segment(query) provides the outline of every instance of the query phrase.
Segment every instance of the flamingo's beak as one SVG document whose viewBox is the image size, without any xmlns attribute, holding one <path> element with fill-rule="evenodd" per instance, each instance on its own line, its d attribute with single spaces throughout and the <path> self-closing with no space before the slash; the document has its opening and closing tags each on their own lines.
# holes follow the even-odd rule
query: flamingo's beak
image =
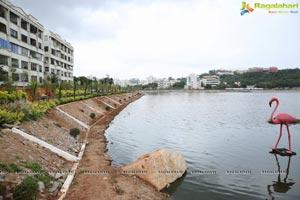
<svg viewBox="0 0 300 200">
<path fill-rule="evenodd" d="M 269 104 L 270 108 L 272 104 L 272 101 L 270 101 Z"/>
</svg>

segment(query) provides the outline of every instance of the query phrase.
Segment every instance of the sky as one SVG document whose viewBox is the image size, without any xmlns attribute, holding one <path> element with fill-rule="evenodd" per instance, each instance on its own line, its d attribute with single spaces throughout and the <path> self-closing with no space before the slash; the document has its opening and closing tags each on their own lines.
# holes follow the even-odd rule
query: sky
<svg viewBox="0 0 300 200">
<path fill-rule="evenodd" d="M 234 0 L 102 0 L 10 0 L 15 5 L 21 7 L 24 11 L 33 15 L 46 28 L 58 34 L 74 46 L 74 75 L 93 76 L 100 78 L 108 75 L 114 78 L 124 79 L 135 78 L 144 79 L 150 75 L 158 78 L 169 77 L 184 77 L 192 73 L 201 74 L 213 69 L 247 69 L 251 67 L 265 67 L 276 66 L 280 69 L 300 67 L 300 7 L 297 14 L 269 14 L 266 10 L 256 9 L 251 13 L 247 13 L 243 16 L 240 16 L 242 1 Z M 257 2 L 262 3 L 300 3 L 300 0 L 247 0 L 250 6 Z"/>
</svg>

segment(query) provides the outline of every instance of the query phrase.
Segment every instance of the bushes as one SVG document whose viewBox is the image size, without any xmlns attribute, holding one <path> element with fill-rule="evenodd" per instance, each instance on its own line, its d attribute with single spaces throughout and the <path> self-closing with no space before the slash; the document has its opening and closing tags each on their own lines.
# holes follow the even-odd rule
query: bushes
<svg viewBox="0 0 300 200">
<path fill-rule="evenodd" d="M 109 111 L 110 109 L 109 105 L 108 107 L 107 105 L 105 108 L 106 111 Z"/>
<path fill-rule="evenodd" d="M 21 111 L 17 112 L 12 112 L 0 109 L 0 126 L 6 123 L 7 124 L 11 124 L 15 122 L 19 122 L 24 118 L 25 114 L 22 112 Z"/>
<path fill-rule="evenodd" d="M 13 194 L 13 198 L 16 200 L 34 200 L 38 196 L 40 191 L 39 192 L 38 180 L 31 176 L 27 176 L 22 182 L 21 184 L 17 185 Z"/>
<path fill-rule="evenodd" d="M 78 137 L 76 136 L 80 134 L 80 130 L 77 128 L 72 128 L 70 131 L 70 136 L 71 134 L 74 138 Z"/>
<path fill-rule="evenodd" d="M 0 103 L 6 103 L 10 101 L 20 100 L 24 99 L 25 101 L 28 97 L 26 93 L 22 91 L 18 91 L 16 92 L 10 93 L 7 91 L 0 91 Z"/>
</svg>

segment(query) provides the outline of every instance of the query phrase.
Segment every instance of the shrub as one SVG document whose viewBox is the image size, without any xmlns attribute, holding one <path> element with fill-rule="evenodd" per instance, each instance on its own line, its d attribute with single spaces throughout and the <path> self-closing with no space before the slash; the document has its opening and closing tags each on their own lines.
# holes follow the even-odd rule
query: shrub
<svg viewBox="0 0 300 200">
<path fill-rule="evenodd" d="M 71 134 L 74 138 L 78 137 L 76 136 L 80 134 L 80 130 L 77 128 L 72 128 L 70 131 L 70 136 Z"/>
<path fill-rule="evenodd" d="M 95 119 L 96 116 L 95 113 L 91 113 L 90 116 L 90 118 Z"/>
<path fill-rule="evenodd" d="M 110 109 L 109 105 L 108 107 L 107 105 L 105 108 L 106 111 L 109 111 Z"/>
<path fill-rule="evenodd" d="M 38 182 L 35 178 L 31 176 L 27 176 L 22 182 L 21 184 L 17 185 L 13 194 L 13 199 L 18 200 L 34 200 L 38 196 L 40 191 L 39 190 Z"/>
<path fill-rule="evenodd" d="M 5 123 L 9 124 L 13 124 L 15 122 L 20 122 L 24 117 L 24 113 L 21 111 L 16 112 L 12 112 L 0 109 L 0 126 L 4 124 Z"/>
<path fill-rule="evenodd" d="M 35 177 L 38 181 L 42 181 L 44 184 L 46 188 L 50 188 L 51 186 L 51 181 L 55 180 L 54 179 L 53 177 L 47 174 L 46 174 L 42 173 L 44 174 L 39 174 L 35 175 Z"/>
</svg>

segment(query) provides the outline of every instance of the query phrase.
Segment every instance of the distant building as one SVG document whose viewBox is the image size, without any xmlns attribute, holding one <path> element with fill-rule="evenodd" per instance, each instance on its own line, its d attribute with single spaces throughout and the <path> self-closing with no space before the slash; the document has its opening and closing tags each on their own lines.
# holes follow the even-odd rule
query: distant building
<svg viewBox="0 0 300 200">
<path fill-rule="evenodd" d="M 70 82 L 74 81 L 73 80 L 73 67 L 74 63 L 73 56 L 74 49 L 70 43 L 62 39 L 59 35 L 47 30 L 45 30 L 44 35 L 44 48 L 45 52 L 44 63 L 44 71 L 45 75 L 52 75 L 56 74 L 59 79 L 63 81 Z"/>
<path fill-rule="evenodd" d="M 278 72 L 278 68 L 276 67 L 270 67 L 269 70 L 270 73 L 277 73 Z"/>
<path fill-rule="evenodd" d="M 190 74 L 187 78 L 186 82 L 185 89 L 204 89 L 204 87 L 202 87 L 202 82 L 198 75 L 194 74 Z"/>
<path fill-rule="evenodd" d="M 252 67 L 254 68 L 249 68 L 247 72 L 263 72 L 264 70 L 264 68 L 258 67 Z"/>
<path fill-rule="evenodd" d="M 223 70 L 216 70 L 216 74 L 219 76 L 226 75 L 234 75 L 234 72 L 233 71 Z"/>
<path fill-rule="evenodd" d="M 212 76 L 203 76 L 202 79 L 204 86 L 208 86 L 208 85 L 212 86 L 216 86 L 220 84 L 220 81 L 219 76 L 215 75 L 210 75 Z"/>
</svg>

